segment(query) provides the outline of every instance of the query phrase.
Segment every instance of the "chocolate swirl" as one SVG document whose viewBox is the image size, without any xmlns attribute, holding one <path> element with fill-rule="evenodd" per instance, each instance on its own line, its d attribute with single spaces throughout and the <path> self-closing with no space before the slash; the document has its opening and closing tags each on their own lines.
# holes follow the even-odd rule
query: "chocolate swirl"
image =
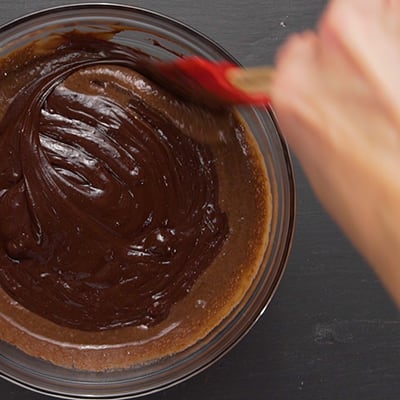
<svg viewBox="0 0 400 400">
<path fill-rule="evenodd" d="M 130 325 L 155 325 L 167 316 L 172 305 L 188 293 L 197 278 L 215 258 L 228 234 L 228 220 L 218 205 L 218 181 L 212 153 L 208 147 L 185 134 L 164 114 L 152 106 L 141 92 L 163 93 L 160 89 L 134 70 L 142 55 L 131 49 L 94 37 L 71 34 L 63 37 L 51 57 L 43 57 L 36 62 L 31 81 L 24 85 L 8 107 L 0 124 L 0 283 L 6 292 L 26 308 L 61 325 L 83 330 L 101 330 Z"/>
</svg>

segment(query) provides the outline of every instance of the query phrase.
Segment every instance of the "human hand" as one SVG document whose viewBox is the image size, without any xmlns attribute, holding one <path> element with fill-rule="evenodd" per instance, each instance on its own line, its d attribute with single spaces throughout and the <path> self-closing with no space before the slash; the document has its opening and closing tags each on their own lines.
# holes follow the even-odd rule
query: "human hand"
<svg viewBox="0 0 400 400">
<path fill-rule="evenodd" d="M 275 78 L 272 87 L 272 104 L 283 132 L 303 167 L 320 201 L 374 268 L 396 301 L 400 305 L 400 52 L 400 0 L 332 0 L 323 16 L 316 32 L 308 32 L 291 37 L 278 54 Z"/>
</svg>

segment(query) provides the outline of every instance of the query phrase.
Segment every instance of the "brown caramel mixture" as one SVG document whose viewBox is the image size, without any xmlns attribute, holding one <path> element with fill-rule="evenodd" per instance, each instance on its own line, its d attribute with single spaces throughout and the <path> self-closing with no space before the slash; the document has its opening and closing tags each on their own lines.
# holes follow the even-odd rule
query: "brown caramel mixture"
<svg viewBox="0 0 400 400">
<path fill-rule="evenodd" d="M 54 38 L 48 51 L 39 42 L 0 61 L 0 282 L 1 286 L 0 323 L 3 338 L 31 354 L 48 359 L 58 364 L 88 369 L 103 369 L 127 366 L 173 353 L 194 343 L 216 325 L 239 301 L 254 277 L 265 247 L 269 220 L 269 187 L 258 151 L 244 126 L 231 110 L 208 110 L 179 100 L 144 76 L 143 53 L 91 35 L 74 32 Z M 41 348 L 41 344 L 60 346 L 68 353 L 61 361 Z M 96 357 L 108 347 L 112 354 L 107 365 L 99 366 Z M 80 360 L 75 351 L 85 349 L 92 353 L 93 362 Z M 22 345 L 12 337 L 17 330 L 25 336 Z"/>
</svg>

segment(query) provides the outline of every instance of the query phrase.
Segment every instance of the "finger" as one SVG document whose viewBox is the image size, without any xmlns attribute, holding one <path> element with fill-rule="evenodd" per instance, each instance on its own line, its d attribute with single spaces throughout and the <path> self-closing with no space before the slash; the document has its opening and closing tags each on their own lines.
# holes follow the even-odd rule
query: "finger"
<svg viewBox="0 0 400 400">
<path fill-rule="evenodd" d="M 323 16 L 319 25 L 318 34 L 325 46 L 330 47 L 333 51 L 342 52 L 354 69 L 356 74 L 360 75 L 370 82 L 379 101 L 392 113 L 392 117 L 400 123 L 400 117 L 398 110 L 400 106 L 400 75 L 397 70 L 400 63 L 400 52 L 393 50 L 398 48 L 400 41 L 400 0 L 334 0 L 330 4 Z"/>
<path fill-rule="evenodd" d="M 306 32 L 292 36 L 282 48 L 277 55 L 276 62 L 276 74 L 272 83 L 271 92 L 271 98 L 273 107 L 277 115 L 280 124 L 290 145 L 297 151 L 301 151 L 303 139 L 293 127 L 300 126 L 301 121 L 312 119 L 314 113 L 310 106 L 310 89 L 312 73 L 311 69 L 315 67 L 318 50 L 317 38 L 313 32 Z"/>
</svg>

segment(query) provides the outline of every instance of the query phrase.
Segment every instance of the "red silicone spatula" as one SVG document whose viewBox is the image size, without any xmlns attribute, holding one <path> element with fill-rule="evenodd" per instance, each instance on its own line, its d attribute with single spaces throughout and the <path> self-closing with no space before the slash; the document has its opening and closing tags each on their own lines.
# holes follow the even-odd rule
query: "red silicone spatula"
<svg viewBox="0 0 400 400">
<path fill-rule="evenodd" d="M 247 104 L 261 106 L 269 104 L 269 90 L 273 72 L 272 67 L 264 67 L 242 68 L 236 65 L 226 61 L 212 62 L 196 56 L 183 58 L 170 62 L 163 62 L 157 63 L 157 73 L 156 80 L 165 85 L 168 85 L 168 89 L 190 99 L 194 102 L 213 107 L 217 106 Z"/>
</svg>

